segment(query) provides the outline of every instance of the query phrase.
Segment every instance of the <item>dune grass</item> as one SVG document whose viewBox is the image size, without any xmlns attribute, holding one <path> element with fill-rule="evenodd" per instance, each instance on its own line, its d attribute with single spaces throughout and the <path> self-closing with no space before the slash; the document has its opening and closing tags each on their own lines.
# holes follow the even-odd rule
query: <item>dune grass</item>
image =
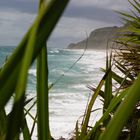
<svg viewBox="0 0 140 140">
<path fill-rule="evenodd" d="M 49 90 L 48 83 L 48 74 L 47 51 L 46 41 L 47 41 L 51 33 L 62 14 L 69 0 L 52 0 L 47 2 L 43 0 L 40 0 L 39 12 L 35 20 L 13 53 L 8 59 L 5 64 L 1 69 L 0 74 L 0 140 L 19 140 L 22 133 L 24 140 L 31 140 L 35 122 L 38 128 L 37 134 L 38 140 L 48 140 L 52 138 L 49 126 L 49 121 L 48 94 Z M 76 122 L 76 140 L 104 140 L 139 139 L 140 135 L 140 116 L 136 114 L 139 110 L 140 93 L 139 95 L 140 88 L 139 59 L 140 55 L 139 51 L 140 35 L 140 22 L 139 18 L 140 8 L 140 4 L 138 0 L 129 1 L 133 8 L 129 14 L 120 12 L 127 24 L 123 39 L 116 41 L 126 47 L 127 51 L 125 49 L 121 50 L 114 56 L 111 54 L 106 56 L 106 66 L 105 73 L 103 77 L 96 88 L 89 87 L 93 93 L 86 112 L 83 117 L 83 122 L 81 128 Z M 33 99 L 26 100 L 26 92 L 28 73 L 29 68 L 36 59 L 37 61 L 37 109 L 37 115 L 33 117 L 30 113 L 30 109 L 27 110 L 23 107 Z M 94 125 L 89 127 L 90 114 L 95 112 L 92 109 L 95 101 L 100 95 L 103 103 L 103 114 L 99 120 Z M 10 113 L 6 115 L 5 107 L 11 98 L 14 98 L 12 109 Z M 32 130 L 29 130 L 28 124 L 26 118 L 27 113 L 31 116 L 34 122 Z M 119 86 L 114 92 L 112 81 L 115 81 Z M 125 76 L 121 76 L 113 70 L 114 66 Z M 135 128 L 132 132 L 132 125 Z"/>
<path fill-rule="evenodd" d="M 122 32 L 123 36 L 118 40 L 116 42 L 121 45 L 120 50 L 113 49 L 114 55 L 110 54 L 110 59 L 107 54 L 106 61 L 106 70 L 102 69 L 105 73 L 104 77 L 101 80 L 97 88 L 93 88 L 89 86 L 92 91 L 93 89 L 93 95 L 90 100 L 86 113 L 83 118 L 83 122 L 80 127 L 76 122 L 76 138 L 79 140 L 126 140 L 139 139 L 139 117 L 140 119 L 139 113 L 139 109 L 140 93 L 139 95 L 140 87 L 140 73 L 139 64 L 140 51 L 139 47 L 140 39 L 139 41 L 140 35 L 140 22 L 139 17 L 140 9 L 140 5 L 139 1 L 135 0 L 129 1 L 133 8 L 130 13 L 126 13 L 118 12 L 123 16 L 122 18 L 125 22 L 125 28 Z M 90 114 L 95 112 L 92 110 L 95 100 L 100 96 L 102 98 L 103 106 L 103 114 L 99 120 L 93 126 L 89 126 Z M 113 86 L 112 81 L 114 81 L 118 86 L 116 90 L 113 90 Z M 119 74 L 115 71 L 112 70 L 117 68 L 120 72 Z M 119 76 L 122 72 L 123 76 Z M 103 87 L 104 85 L 104 91 Z"/>
<path fill-rule="evenodd" d="M 28 71 L 32 63 L 38 58 L 37 69 L 37 111 L 38 117 L 37 121 L 38 127 L 38 140 L 46 140 L 51 139 L 50 134 L 49 128 L 48 99 L 48 82 L 47 54 L 46 48 L 45 44 L 49 37 L 56 24 L 64 10 L 69 0 L 63 0 L 63 2 L 60 0 L 52 0 L 46 3 L 41 3 L 44 1 L 41 1 L 40 8 L 39 12 L 34 22 L 26 34 L 13 53 L 8 59 L 4 66 L 0 72 L 0 111 L 2 115 L 5 119 L 6 127 L 0 128 L 3 130 L 0 130 L 2 133 L 0 136 L 0 140 L 12 140 L 19 139 L 22 132 L 24 139 L 29 140 L 31 139 L 31 137 L 27 123 L 26 118 L 24 114 L 25 96 L 27 83 Z M 13 106 L 10 113 L 6 115 L 5 112 L 5 106 L 13 95 L 14 99 Z M 0 121 L 1 122 L 3 121 L 3 117 Z"/>
</svg>

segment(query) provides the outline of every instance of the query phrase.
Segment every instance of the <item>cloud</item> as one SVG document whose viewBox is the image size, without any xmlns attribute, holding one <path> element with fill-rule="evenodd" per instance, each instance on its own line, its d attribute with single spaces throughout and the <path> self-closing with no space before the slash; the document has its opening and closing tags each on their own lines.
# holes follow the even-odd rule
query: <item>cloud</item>
<svg viewBox="0 0 140 140">
<path fill-rule="evenodd" d="M 92 30 L 100 27 L 108 26 L 112 26 L 114 25 L 113 23 L 109 23 L 105 21 L 103 22 L 97 21 L 99 20 L 91 19 L 87 19 L 72 17 L 62 17 L 55 30 L 54 29 L 54 34 L 56 34 L 60 36 L 61 37 L 69 36 L 73 36 L 73 37 L 77 38 L 82 35 L 82 34 L 86 32 L 90 32 L 91 30 L 92 28 Z"/>
<path fill-rule="evenodd" d="M 92 6 L 86 7 L 78 7 L 74 6 L 72 7 L 68 7 L 68 8 L 65 13 L 64 16 L 69 17 L 81 18 L 86 19 L 96 20 L 102 22 L 115 23 L 113 24 L 118 23 L 118 14 L 112 10 L 99 7 Z"/>
<path fill-rule="evenodd" d="M 35 17 L 35 15 L 34 14 L 24 13 L 14 10 L 8 11 L 7 10 L 3 11 L 0 10 L 0 45 L 13 45 L 18 44 L 20 40 L 23 36 L 29 27 L 32 23 Z"/>
<path fill-rule="evenodd" d="M 101 1 L 97 0 L 71 0 L 71 5 L 75 5 L 77 7 L 91 7 L 89 6 L 99 7 L 107 9 L 111 9 L 118 10 L 126 9 L 128 5 L 128 1 L 126 0 L 115 0 L 117 1 L 109 0 L 99 0 Z"/>
<path fill-rule="evenodd" d="M 38 8 L 38 0 L 11 0 L 13 1 L 9 0 L 1 0 L 0 3 L 0 9 L 4 9 L 2 10 L 7 9 L 13 9 L 14 11 L 14 9 L 21 12 L 32 13 L 36 13 Z"/>
<path fill-rule="evenodd" d="M 50 40 L 49 43 L 50 46 L 57 47 L 56 45 L 58 45 L 64 47 L 68 46 L 69 43 L 74 42 L 76 42 L 85 39 L 90 33 L 92 31 L 95 29 L 107 26 L 114 26 L 114 23 L 103 22 L 97 21 L 99 20 L 87 19 L 72 17 L 64 17 L 66 16 L 62 17 L 60 21 L 57 26 L 53 32 Z"/>
<path fill-rule="evenodd" d="M 49 44 L 53 46 L 55 46 L 59 44 L 64 47 L 69 43 L 84 39 L 86 36 L 86 32 L 89 34 L 91 31 L 97 28 L 108 26 L 120 25 L 119 19 L 118 15 L 114 12 L 111 10 L 113 9 L 117 10 L 122 8 L 122 10 L 126 8 L 123 7 L 127 7 L 127 0 L 119 0 L 115 1 L 109 0 L 70 0 L 70 2 L 64 14 L 53 33 L 50 39 Z M 38 0 L 8 0 L 7 0 L 0 1 L 0 45 L 3 44 L 13 44 L 13 45 L 18 43 L 29 27 L 34 19 L 38 8 Z"/>
</svg>

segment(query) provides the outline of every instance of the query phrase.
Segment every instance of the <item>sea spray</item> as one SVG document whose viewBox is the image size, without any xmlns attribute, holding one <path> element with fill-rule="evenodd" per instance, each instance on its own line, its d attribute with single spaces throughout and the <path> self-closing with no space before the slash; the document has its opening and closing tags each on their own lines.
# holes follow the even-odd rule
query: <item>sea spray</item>
<svg viewBox="0 0 140 140">
<path fill-rule="evenodd" d="M 73 51 L 75 50 L 55 49 L 49 49 L 48 53 L 49 65 L 49 84 L 55 83 L 55 82 L 61 75 L 65 75 L 56 83 L 50 91 L 49 98 L 50 106 L 49 104 L 50 110 L 50 126 L 51 132 L 53 137 L 58 138 L 62 136 L 67 138 L 71 132 L 73 132 L 75 128 L 76 121 L 80 116 L 84 114 L 84 112 L 87 102 L 89 96 L 91 91 L 87 87 L 87 85 L 91 85 L 96 86 L 100 80 L 103 74 L 100 70 L 101 67 L 105 68 L 105 51 L 99 50 L 101 51 L 86 51 L 83 57 L 68 71 L 68 70 L 77 60 L 83 52 L 83 50 L 79 50 Z M 30 69 L 28 73 L 29 73 L 28 82 L 28 88 L 26 92 L 28 98 L 34 98 L 28 107 L 35 102 L 36 96 L 35 98 L 36 84 L 36 73 L 35 62 Z M 0 66 L 2 66 L 5 60 L 11 53 L 14 48 L 9 46 L 10 47 L 0 47 Z M 100 112 L 95 112 L 94 117 L 94 121 L 98 119 Z M 30 116 L 28 116 L 29 126 L 31 129 L 32 125 L 32 120 Z M 35 116 L 36 109 L 35 107 L 31 110 L 31 114 Z M 95 109 L 100 107 L 102 103 L 96 102 Z M 36 140 L 36 132 L 34 132 L 33 139 Z M 11 107 L 11 103 L 7 107 L 8 112 Z"/>
</svg>

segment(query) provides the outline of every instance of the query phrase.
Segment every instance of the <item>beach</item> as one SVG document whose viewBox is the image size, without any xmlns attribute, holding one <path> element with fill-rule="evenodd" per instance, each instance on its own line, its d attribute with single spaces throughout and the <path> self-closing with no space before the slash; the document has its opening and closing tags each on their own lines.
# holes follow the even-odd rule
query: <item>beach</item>
<svg viewBox="0 0 140 140">
<path fill-rule="evenodd" d="M 88 85 L 96 87 L 98 83 L 101 79 L 103 74 L 100 69 L 105 67 L 105 51 L 101 50 L 93 51 L 86 51 L 82 58 L 83 50 L 75 50 L 59 49 L 53 48 L 55 49 L 48 49 L 49 74 L 49 84 L 55 83 L 51 90 L 50 88 L 49 95 L 49 106 L 50 122 L 50 126 L 51 134 L 55 139 L 59 139 L 61 137 L 68 139 L 71 137 L 74 132 L 76 122 L 79 117 L 83 115 L 89 98 L 92 93 L 87 87 Z M 36 85 L 36 67 L 34 62 L 28 73 L 29 74 L 27 90 L 26 92 L 27 98 L 34 98 L 31 103 L 26 107 L 29 108 L 35 100 L 36 88 L 35 83 Z M 7 55 L 8 55 L 14 50 L 9 47 L 1 47 L 0 53 L 1 53 L 0 57 L 1 61 L 0 66 L 3 63 Z M 93 114 L 94 120 L 90 120 L 92 124 L 96 122 L 101 114 L 101 110 Z M 101 104 L 100 99 L 94 104 L 94 109 L 100 108 Z M 28 116 L 29 126 L 31 130 L 32 124 L 33 122 L 30 116 Z M 36 106 L 30 112 L 34 117 L 36 113 Z M 33 140 L 37 139 L 36 131 L 34 131 Z M 10 104 L 7 106 L 7 110 L 10 110 L 11 107 Z"/>
</svg>

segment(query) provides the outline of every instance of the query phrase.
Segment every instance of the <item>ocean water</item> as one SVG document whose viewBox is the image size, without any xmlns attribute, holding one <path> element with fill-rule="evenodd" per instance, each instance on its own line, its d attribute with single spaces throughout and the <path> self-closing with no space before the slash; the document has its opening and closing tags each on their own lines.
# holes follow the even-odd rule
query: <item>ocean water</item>
<svg viewBox="0 0 140 140">
<path fill-rule="evenodd" d="M 49 103 L 50 119 L 50 123 L 51 133 L 54 138 L 64 137 L 66 138 L 70 137 L 75 128 L 75 124 L 78 118 L 83 115 L 86 107 L 89 96 L 91 96 L 91 91 L 86 87 L 89 85 L 96 87 L 98 83 L 102 78 L 103 74 L 99 69 L 105 67 L 105 51 L 102 50 L 86 51 L 82 57 L 83 50 L 78 50 L 54 49 L 48 49 L 49 76 L 49 84 L 55 83 L 49 94 Z M 35 97 L 36 93 L 36 68 L 35 64 L 30 68 L 29 73 L 28 84 L 26 93 L 28 98 Z M 0 66 L 2 66 L 7 56 L 11 54 L 14 49 L 13 47 L 4 47 L 0 46 Z M 95 123 L 98 119 L 102 111 L 98 111 L 93 114 L 93 118 L 91 123 Z M 99 99 L 94 106 L 95 109 L 101 107 L 101 103 Z M 29 126 L 31 129 L 32 125 L 32 120 L 28 115 Z M 31 111 L 32 114 L 35 115 L 36 109 L 34 107 Z M 34 132 L 33 139 L 36 139 L 36 132 Z M 8 105 L 7 110 L 10 109 L 10 105 Z M 78 60 L 80 60 L 76 63 L 74 63 Z"/>
</svg>

